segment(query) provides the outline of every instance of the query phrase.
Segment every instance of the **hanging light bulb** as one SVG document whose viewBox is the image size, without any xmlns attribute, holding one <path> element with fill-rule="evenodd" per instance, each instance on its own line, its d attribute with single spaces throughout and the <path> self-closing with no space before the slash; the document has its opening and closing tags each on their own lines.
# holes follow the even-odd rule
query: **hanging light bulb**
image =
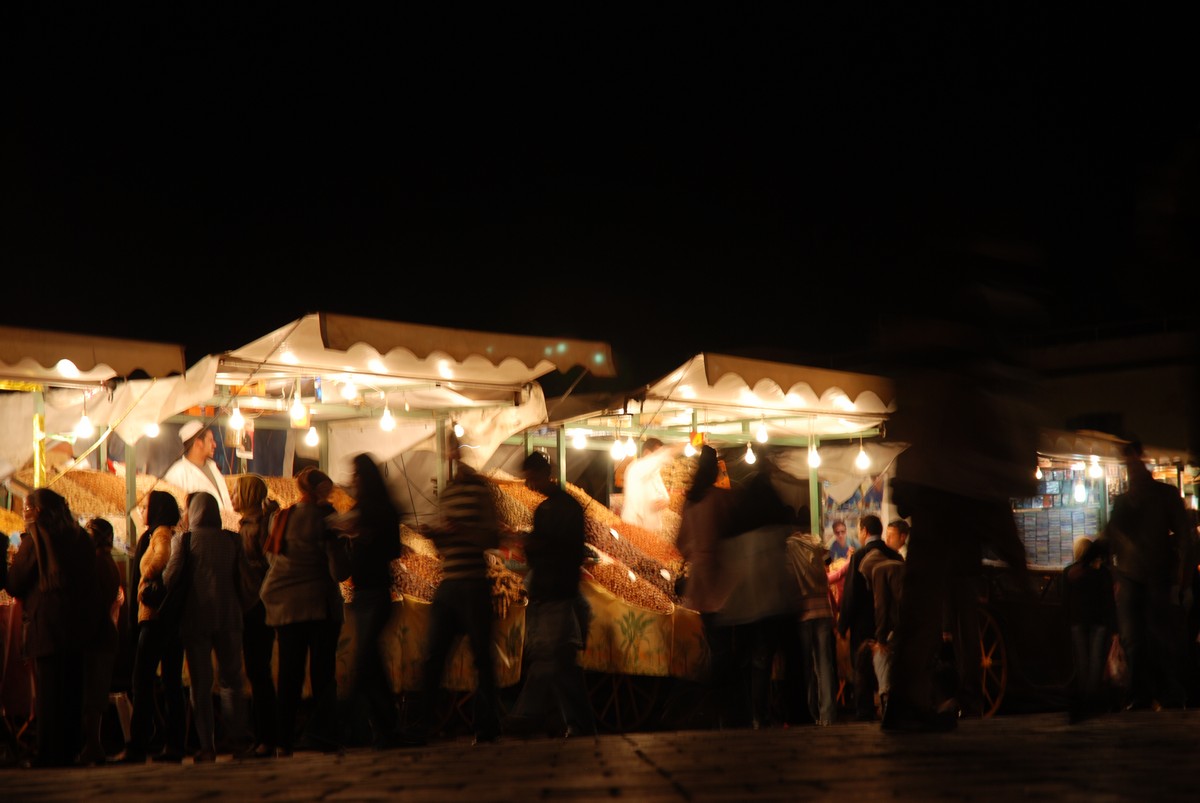
<svg viewBox="0 0 1200 803">
<path fill-rule="evenodd" d="M 464 434 L 465 431 L 462 425 L 456 421 L 453 427 L 453 432 L 455 436 L 461 438 Z"/>
<path fill-rule="evenodd" d="M 1102 478 L 1104 472 L 1099 462 L 1099 457 L 1093 454 L 1090 458 L 1090 465 L 1088 471 L 1088 476 L 1094 479 Z"/>
<path fill-rule="evenodd" d="M 151 438 L 156 438 L 160 432 L 160 426 L 155 422 L 150 422 L 144 426 L 144 435 Z"/>
<path fill-rule="evenodd" d="M 637 454 L 637 446 L 631 435 L 629 436 L 624 445 L 624 455 L 630 457 L 635 457 Z"/>
<path fill-rule="evenodd" d="M 1077 480 L 1074 486 L 1073 495 L 1075 501 L 1081 503 L 1085 502 L 1087 499 L 1087 490 L 1082 480 Z"/>
<path fill-rule="evenodd" d="M 293 393 L 293 400 L 289 412 L 292 427 L 299 429 L 305 428 L 309 422 L 309 412 L 307 408 L 303 403 L 301 399 L 301 394 L 300 379 L 296 378 Z"/>
<path fill-rule="evenodd" d="M 351 379 L 344 382 L 341 387 L 341 395 L 344 400 L 349 401 L 355 400 L 358 396 L 358 391 L 357 387 L 352 379 Z"/>
<path fill-rule="evenodd" d="M 768 439 L 768 433 L 765 424 L 765 420 L 761 420 L 756 433 L 756 438 L 759 443 L 766 443 Z"/>
<path fill-rule="evenodd" d="M 305 437 L 305 444 L 311 447 L 316 446 L 319 442 L 319 437 L 315 427 L 311 425 Z"/>
<path fill-rule="evenodd" d="M 756 456 L 752 444 L 748 443 L 746 447 L 745 462 L 748 464 L 754 464 L 756 461 Z"/>
<path fill-rule="evenodd" d="M 816 447 L 814 444 L 810 444 L 808 451 L 808 465 L 812 468 L 818 468 L 821 464 L 821 459 Z"/>
<path fill-rule="evenodd" d="M 619 439 L 615 439 L 610 449 L 610 455 L 614 461 L 619 461 L 625 458 L 625 449 L 623 444 Z"/>
<path fill-rule="evenodd" d="M 694 457 L 696 454 L 696 450 L 692 443 L 688 442 L 684 448 L 684 455 L 687 457 Z"/>
<path fill-rule="evenodd" d="M 94 435 L 95 429 L 88 416 L 86 404 L 87 398 L 86 392 L 83 397 L 83 414 L 74 429 L 74 436 L 85 439 Z"/>
<path fill-rule="evenodd" d="M 1035 474 L 1035 479 L 1039 480 L 1043 479 L 1043 473 L 1041 469 L 1040 465 L 1036 467 Z"/>
<path fill-rule="evenodd" d="M 396 423 L 394 418 L 390 411 L 389 407 L 385 405 L 385 408 L 381 416 L 380 422 L 380 426 L 383 431 L 390 432 L 394 430 L 396 426 Z"/>
<path fill-rule="evenodd" d="M 860 449 L 855 459 L 855 466 L 860 471 L 867 471 L 871 466 L 871 461 L 869 456 L 866 452 L 861 438 L 860 439 Z"/>
<path fill-rule="evenodd" d="M 232 429 L 240 431 L 244 429 L 245 425 L 245 420 L 240 410 L 239 403 L 235 402 L 234 407 L 229 420 L 229 425 Z"/>
<path fill-rule="evenodd" d="M 583 430 L 579 430 L 574 434 L 572 444 L 575 449 L 581 450 L 587 447 L 587 438 L 586 434 Z"/>
</svg>

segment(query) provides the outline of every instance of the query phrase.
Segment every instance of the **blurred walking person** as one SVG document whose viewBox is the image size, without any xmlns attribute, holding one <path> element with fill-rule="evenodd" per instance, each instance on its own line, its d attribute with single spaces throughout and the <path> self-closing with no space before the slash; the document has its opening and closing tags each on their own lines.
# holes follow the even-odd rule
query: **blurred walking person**
<svg viewBox="0 0 1200 803">
<path fill-rule="evenodd" d="M 454 440 L 450 450 L 452 477 L 439 496 L 437 520 L 426 531 L 442 558 L 442 577 L 431 603 L 429 635 L 420 683 L 420 712 L 416 728 L 406 741 L 420 743 L 427 739 L 431 709 L 444 673 L 446 660 L 459 637 L 465 635 L 470 646 L 477 676 L 473 702 L 475 743 L 494 742 L 501 736 L 492 631 L 491 580 L 488 575 L 487 551 L 499 546 L 499 519 L 492 490 L 487 480 L 462 460 L 458 444 Z"/>
<path fill-rule="evenodd" d="M 888 327 L 888 360 L 895 367 L 897 410 L 889 419 L 888 439 L 909 445 L 897 459 L 891 494 L 900 516 L 912 522 L 892 670 L 892 688 L 882 727 L 887 731 L 949 730 L 957 725 L 957 708 L 978 716 L 982 703 L 977 610 L 985 549 L 1012 572 L 1015 588 L 1029 588 L 1025 549 L 1015 525 L 1010 499 L 1032 495 L 1037 485 L 1030 467 L 1037 452 L 1037 417 L 1033 402 L 1034 377 L 1010 338 L 1038 318 L 1040 307 L 1030 292 L 1010 282 L 1020 276 L 1014 270 L 954 288 L 951 298 L 919 299 L 902 307 L 909 316 Z M 951 633 L 958 653 L 960 686 L 955 699 L 938 699 L 932 680 L 945 633 Z"/>
<path fill-rule="evenodd" d="M 351 578 L 354 594 L 344 607 L 353 633 L 353 652 L 347 686 L 342 692 L 346 710 L 351 712 L 356 697 L 361 696 L 366 702 L 374 746 L 379 749 L 395 746 L 398 739 L 397 726 L 399 718 L 396 701 L 381 640 L 392 614 L 392 562 L 401 555 L 400 516 L 380 469 L 370 453 L 359 453 L 352 458 L 352 477 L 349 491 L 355 502 L 351 510 L 335 519 L 335 526 L 349 538 Z"/>
<path fill-rule="evenodd" d="M 545 497 L 534 511 L 532 528 L 525 545 L 529 569 L 526 579 L 528 598 L 524 652 L 525 681 L 511 714 L 505 723 L 505 730 L 530 732 L 544 726 L 549 715 L 554 717 L 553 729 L 564 728 L 567 736 L 596 736 L 596 725 L 577 657 L 585 645 L 592 613 L 580 590 L 580 571 L 585 555 L 585 518 L 583 506 L 551 479 L 552 467 L 545 453 L 533 451 L 525 459 L 522 466 L 526 487 Z"/>
</svg>

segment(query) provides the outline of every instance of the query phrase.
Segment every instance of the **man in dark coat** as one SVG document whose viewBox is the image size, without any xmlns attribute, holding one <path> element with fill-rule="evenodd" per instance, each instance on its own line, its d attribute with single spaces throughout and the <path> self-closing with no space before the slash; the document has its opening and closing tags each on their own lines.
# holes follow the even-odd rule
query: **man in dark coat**
<svg viewBox="0 0 1200 803">
<path fill-rule="evenodd" d="M 874 668 L 868 651 L 864 657 L 859 654 L 866 643 L 875 639 L 876 632 L 874 592 L 870 584 L 871 568 L 875 562 L 882 560 L 902 560 L 901 556 L 882 540 L 883 528 L 881 519 L 877 515 L 869 514 L 862 517 L 859 524 L 859 539 L 862 545 L 850 558 L 842 603 L 839 609 L 838 632 L 844 637 L 849 635 L 851 659 L 854 667 L 854 698 L 856 718 L 867 722 L 875 719 L 874 690 Z"/>
</svg>

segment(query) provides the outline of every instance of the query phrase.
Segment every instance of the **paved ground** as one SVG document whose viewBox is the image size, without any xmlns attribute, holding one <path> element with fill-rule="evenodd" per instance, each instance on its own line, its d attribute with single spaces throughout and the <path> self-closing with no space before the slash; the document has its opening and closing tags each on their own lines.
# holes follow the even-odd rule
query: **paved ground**
<svg viewBox="0 0 1200 803">
<path fill-rule="evenodd" d="M 833 799 L 851 803 L 876 800 L 1063 801 L 1197 801 L 1200 794 L 1200 711 L 1115 713 L 1070 726 L 1062 713 L 1001 716 L 985 720 L 963 720 L 954 733 L 903 735 L 882 732 L 874 723 L 841 723 L 825 729 L 811 726 L 759 730 L 695 730 L 604 735 L 595 740 L 506 739 L 496 744 L 473 746 L 466 737 L 433 742 L 429 747 L 378 752 L 356 747 L 341 757 L 298 752 L 292 759 L 236 761 L 224 756 L 214 765 L 152 765 L 59 770 L 0 769 L 0 801 L 173 801 L 210 799 L 224 801 L 511 801 L 530 800 L 747 801 Z"/>
</svg>

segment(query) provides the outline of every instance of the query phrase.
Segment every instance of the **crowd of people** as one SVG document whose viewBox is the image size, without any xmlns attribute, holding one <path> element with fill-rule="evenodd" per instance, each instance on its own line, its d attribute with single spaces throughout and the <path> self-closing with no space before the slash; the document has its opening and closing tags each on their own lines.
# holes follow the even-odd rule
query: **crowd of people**
<svg viewBox="0 0 1200 803">
<path fill-rule="evenodd" d="M 402 554 L 400 515 L 377 463 L 366 452 L 352 458 L 351 509 L 340 515 L 330 503 L 334 480 L 313 466 L 295 476 L 299 500 L 281 509 L 261 476 L 240 476 L 229 501 L 241 520 L 237 533 L 222 526 L 219 497 L 205 490 L 191 490 L 182 509 L 173 494 L 153 489 L 140 504 L 144 527 L 135 544 L 130 589 L 112 559 L 113 527 L 102 518 L 80 526 L 62 495 L 42 487 L 25 496 L 22 542 L 0 585 L 24 605 L 24 646 L 35 676 L 36 767 L 215 760 L 219 751 L 244 759 L 289 757 L 297 750 L 338 752 L 348 743 L 356 711 L 364 711 L 373 747 L 387 749 L 425 744 L 447 657 L 459 637 L 467 638 L 476 663 L 472 723 L 477 743 L 550 730 L 573 736 L 598 733 L 578 659 L 587 642 L 592 613 L 579 585 L 587 554 L 584 510 L 556 481 L 547 455 L 535 450 L 521 464 L 526 487 L 542 496 L 525 543 L 528 568 L 523 687 L 509 716 L 502 715 L 496 678 L 489 559 L 500 544 L 500 518 L 489 482 L 464 462 L 452 442 L 450 478 L 438 498 L 439 514 L 422 529 L 441 555 L 442 577 L 431 603 L 429 642 L 409 716 L 401 717 L 381 641 L 391 615 L 391 563 Z M 901 509 L 915 520 L 861 515 L 853 538 L 845 520 L 833 520 L 829 542 L 812 532 L 809 508 L 792 511 L 774 490 L 770 458 L 738 485 L 722 483 L 718 453 L 704 445 L 682 508 L 677 545 L 686 565 L 681 604 L 700 613 L 709 663 L 703 680 L 718 728 L 765 727 L 774 724 L 767 697 L 777 656 L 784 657 L 785 721 L 832 725 L 844 714 L 895 731 L 948 730 L 973 702 L 969 650 L 961 641 L 983 543 L 1012 547 L 993 500 L 958 498 L 901 477 L 896 490 Z M 1071 720 L 1122 707 L 1181 707 L 1197 692 L 1189 616 L 1198 556 L 1196 527 L 1173 488 L 1151 478 L 1135 440 L 1126 448 L 1129 490 L 1116 498 L 1108 525 L 1094 542 L 1083 538 L 1063 576 L 1077 684 Z M 106 755 L 101 724 L 112 682 L 124 609 L 133 632 L 132 711 L 123 753 Z M 973 511 L 998 529 L 981 533 L 973 548 L 948 549 L 948 517 Z M 183 582 L 187 596 L 176 619 L 149 589 Z M 1116 689 L 1103 667 L 1117 646 L 1129 664 L 1127 684 Z M 948 641 L 960 652 L 954 678 L 942 683 L 938 661 Z M 338 689 L 337 652 L 346 634 L 353 639 L 348 671 Z M 188 449 L 203 454 L 212 433 L 190 431 Z M 1018 573 L 1025 570 L 1023 552 L 1002 551 Z M 641 516 L 665 509 L 651 496 Z M 839 642 L 847 646 L 848 667 L 839 668 Z M 847 559 L 835 573 L 835 553 Z"/>
</svg>

